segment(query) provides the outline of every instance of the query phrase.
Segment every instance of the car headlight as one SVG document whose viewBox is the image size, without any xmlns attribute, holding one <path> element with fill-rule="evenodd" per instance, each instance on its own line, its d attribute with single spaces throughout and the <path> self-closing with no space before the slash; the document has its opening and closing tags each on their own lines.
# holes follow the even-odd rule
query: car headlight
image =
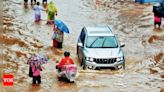
<svg viewBox="0 0 164 92">
<path fill-rule="evenodd" d="M 118 57 L 117 60 L 117 62 L 119 62 L 123 60 L 123 57 Z"/>
<path fill-rule="evenodd" d="M 86 60 L 92 62 L 93 62 L 94 59 L 89 57 L 86 57 Z"/>
</svg>

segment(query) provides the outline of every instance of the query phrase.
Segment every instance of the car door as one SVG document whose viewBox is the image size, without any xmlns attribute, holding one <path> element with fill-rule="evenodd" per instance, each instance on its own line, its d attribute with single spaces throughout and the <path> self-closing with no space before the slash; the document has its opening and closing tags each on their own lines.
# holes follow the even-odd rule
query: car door
<svg viewBox="0 0 164 92">
<path fill-rule="evenodd" d="M 78 41 L 78 43 L 82 43 L 82 46 L 77 46 L 77 51 L 80 62 L 82 62 L 83 56 L 84 43 L 86 35 L 85 29 L 83 28 L 80 34 Z"/>
</svg>

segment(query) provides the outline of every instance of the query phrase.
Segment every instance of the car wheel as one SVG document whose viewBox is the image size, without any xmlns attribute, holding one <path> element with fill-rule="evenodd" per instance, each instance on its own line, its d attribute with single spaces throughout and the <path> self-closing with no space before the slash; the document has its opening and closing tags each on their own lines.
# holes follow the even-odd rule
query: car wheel
<svg viewBox="0 0 164 92">
<path fill-rule="evenodd" d="M 86 63 L 83 59 L 82 61 L 82 66 L 83 70 L 86 70 Z"/>
<path fill-rule="evenodd" d="M 124 61 L 123 68 L 125 71 L 125 63 Z"/>
<path fill-rule="evenodd" d="M 124 71 L 125 69 L 125 57 L 123 57 L 124 62 L 123 67 Z"/>
<path fill-rule="evenodd" d="M 124 70 L 124 64 L 120 65 L 118 65 L 118 66 L 114 68 L 117 70 Z"/>
<path fill-rule="evenodd" d="M 63 80 L 63 77 L 58 77 L 59 82 L 60 81 Z"/>
<path fill-rule="evenodd" d="M 70 83 L 74 83 L 74 80 L 68 79 L 69 84 Z"/>
<path fill-rule="evenodd" d="M 80 64 L 80 66 L 83 66 L 83 60 Z"/>
<path fill-rule="evenodd" d="M 119 68 L 119 66 L 117 66 L 116 70 L 120 70 L 121 69 L 125 70 L 125 59 L 124 62 L 121 66 L 123 67 Z M 123 57 L 123 59 L 124 59 L 124 58 Z"/>
</svg>

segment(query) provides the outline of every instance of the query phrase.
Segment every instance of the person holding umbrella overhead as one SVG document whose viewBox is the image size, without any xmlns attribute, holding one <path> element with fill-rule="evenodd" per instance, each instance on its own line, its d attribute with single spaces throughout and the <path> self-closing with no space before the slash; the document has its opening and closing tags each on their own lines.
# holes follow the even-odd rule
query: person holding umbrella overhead
<svg viewBox="0 0 164 92">
<path fill-rule="evenodd" d="M 37 59 L 35 59 L 35 61 L 32 67 L 33 78 L 33 82 L 32 80 L 33 84 L 36 84 L 37 81 L 39 85 L 41 82 L 40 70 L 41 72 L 42 70 L 41 65 L 37 63 Z"/>
<path fill-rule="evenodd" d="M 53 30 L 54 32 L 52 36 L 53 43 L 53 47 L 57 47 L 57 40 L 59 36 L 58 33 L 59 29 L 58 31 L 57 25 L 56 27 L 55 24 Z"/>
<path fill-rule="evenodd" d="M 27 64 L 29 64 L 29 77 L 33 77 L 32 67 L 33 65 L 34 58 L 37 57 L 36 54 L 31 54 L 31 57 L 28 59 Z"/>
<path fill-rule="evenodd" d="M 53 47 L 62 48 L 62 46 L 64 34 L 62 31 L 61 32 L 55 24 L 54 26 L 54 30 L 53 28 L 54 32 L 52 37 L 53 43 Z"/>
<path fill-rule="evenodd" d="M 28 59 L 27 64 L 31 65 L 30 66 L 29 71 L 29 76 L 33 78 L 33 82 L 32 80 L 33 84 L 36 84 L 37 81 L 39 85 L 41 82 L 40 70 L 41 72 L 42 70 L 41 65 L 44 64 L 46 64 L 48 61 L 48 57 L 44 56 L 45 55 L 36 54 L 32 54 L 30 58 Z"/>
<path fill-rule="evenodd" d="M 64 23 L 63 21 L 59 20 L 54 20 L 54 28 L 55 32 L 54 30 L 55 38 L 53 35 L 53 47 L 56 41 L 57 43 L 57 48 L 62 48 L 63 41 L 64 37 L 64 32 L 67 33 L 69 33 L 69 29 L 68 28 Z M 54 40 L 55 40 L 55 41 L 54 42 Z"/>
<path fill-rule="evenodd" d="M 57 48 L 62 48 L 63 41 L 64 33 L 62 31 L 58 30 L 57 29 L 58 38 L 56 39 L 57 43 Z"/>
<path fill-rule="evenodd" d="M 55 14 L 57 17 L 58 12 L 56 7 L 53 2 L 54 1 L 50 1 L 50 3 L 48 5 L 47 9 L 48 17 L 47 24 L 52 24 L 54 22 L 52 22 L 55 18 Z"/>
</svg>

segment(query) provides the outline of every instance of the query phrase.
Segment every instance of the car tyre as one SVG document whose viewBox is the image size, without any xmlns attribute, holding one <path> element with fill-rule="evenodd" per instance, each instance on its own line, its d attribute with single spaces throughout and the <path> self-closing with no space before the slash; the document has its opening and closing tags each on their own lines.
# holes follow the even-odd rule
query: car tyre
<svg viewBox="0 0 164 92">
<path fill-rule="evenodd" d="M 83 60 L 80 64 L 80 66 L 83 66 Z"/>
<path fill-rule="evenodd" d="M 123 69 L 125 70 L 125 62 L 123 65 Z"/>
<path fill-rule="evenodd" d="M 85 69 L 86 71 L 86 66 L 87 68 L 86 63 L 83 59 L 81 64 L 84 71 Z"/>
<path fill-rule="evenodd" d="M 71 81 L 69 78 L 68 81 L 70 83 L 74 83 L 74 81 Z"/>
<path fill-rule="evenodd" d="M 123 67 L 124 71 L 125 69 L 125 57 L 123 57 L 124 62 Z"/>
<path fill-rule="evenodd" d="M 58 77 L 58 80 L 61 81 L 63 80 L 63 77 Z"/>
</svg>

